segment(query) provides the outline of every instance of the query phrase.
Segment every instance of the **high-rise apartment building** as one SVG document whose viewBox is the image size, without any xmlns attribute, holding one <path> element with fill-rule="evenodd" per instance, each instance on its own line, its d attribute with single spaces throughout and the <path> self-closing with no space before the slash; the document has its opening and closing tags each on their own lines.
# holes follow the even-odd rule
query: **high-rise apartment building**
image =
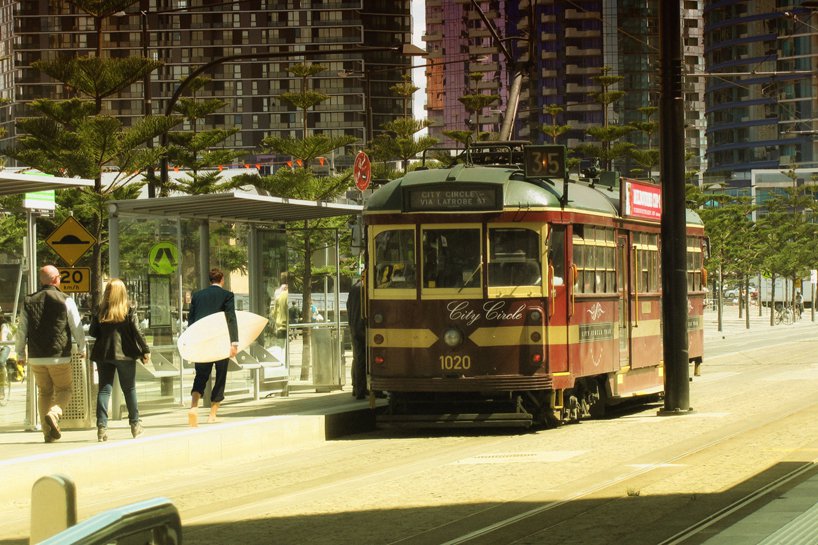
<svg viewBox="0 0 818 545">
<path fill-rule="evenodd" d="M 143 115 L 145 109 L 161 116 L 180 81 L 198 67 L 220 58 L 238 55 L 246 57 L 216 65 L 203 74 L 213 79 L 198 95 L 226 100 L 227 106 L 205 120 L 208 127 L 242 128 L 225 146 L 257 153 L 261 140 L 268 135 L 299 138 L 303 130 L 298 110 L 278 98 L 281 93 L 298 90 L 300 83 L 287 69 L 300 62 L 321 63 L 327 69 L 310 80 L 313 88 L 331 97 L 310 111 L 308 125 L 313 131 L 357 136 L 361 147 L 366 141 L 368 123 L 376 133 L 383 123 L 404 114 L 404 101 L 389 89 L 409 73 L 411 59 L 400 52 L 400 46 L 411 42 L 410 0 L 345 0 L 329 3 L 312 0 L 237 0 L 233 2 L 193 0 L 138 0 L 126 10 L 102 17 L 95 27 L 95 19 L 68 3 L 56 3 L 45 0 L 0 1 L 0 49 L 13 35 L 12 70 L 17 80 L 11 85 L 4 79 L 2 93 L 14 88 L 14 103 L 10 111 L 16 116 L 28 115 L 27 104 L 35 98 L 68 98 L 70 90 L 32 68 L 34 60 L 95 55 L 98 48 L 103 56 L 121 57 L 146 55 L 164 63 L 146 82 L 135 83 L 125 92 L 104 101 L 103 110 L 126 121 Z M 4 78 L 9 64 L 0 59 L 0 78 Z M 380 48 L 366 53 L 362 48 Z"/>
<path fill-rule="evenodd" d="M 709 180 L 734 188 L 749 188 L 752 178 L 751 171 L 757 169 L 787 169 L 791 167 L 809 168 L 818 166 L 818 111 L 816 85 L 818 70 L 818 56 L 815 43 L 818 38 L 818 21 L 812 8 L 801 7 L 801 1 L 785 2 L 759 2 L 747 0 L 705 1 L 704 15 L 705 21 L 706 62 L 710 75 L 707 80 L 707 116 Z"/>
<path fill-rule="evenodd" d="M 659 106 L 659 69 L 658 0 L 574 0 L 566 2 L 558 0 L 476 1 L 512 53 L 513 62 L 507 63 L 471 0 L 427 0 L 427 26 L 425 38 L 433 65 L 427 71 L 429 81 L 427 107 L 433 135 L 443 139 L 442 130 L 469 130 L 467 113 L 457 99 L 464 94 L 479 92 L 501 95 L 500 101 L 486 109 L 479 119 L 479 131 L 497 133 L 506 111 L 509 87 L 516 64 L 528 62 L 513 137 L 539 144 L 547 140 L 540 128 L 554 123 L 546 109 L 553 104 L 563 109 L 555 123 L 571 128 L 557 141 L 568 146 L 569 151 L 589 139 L 586 129 L 607 123 L 621 125 L 641 121 L 658 121 L 658 114 L 650 115 L 644 108 Z M 686 79 L 686 148 L 690 157 L 688 168 L 699 171 L 704 155 L 703 78 Z M 701 72 L 702 49 L 702 0 L 683 1 L 685 63 L 688 73 Z M 605 68 L 608 74 L 623 79 L 610 90 L 626 92 L 622 98 L 605 107 L 592 97 L 601 89 L 596 77 L 602 75 Z M 652 136 L 636 131 L 625 138 L 641 147 L 659 147 L 657 130 Z M 469 74 L 482 70 L 486 75 L 477 86 L 471 85 Z M 613 166 L 626 172 L 633 164 L 626 160 Z"/>
<path fill-rule="evenodd" d="M 12 16 L 14 4 L 13 0 L 0 0 L 0 140 L 4 132 L 10 132 L 12 128 L 11 105 L 13 100 L 14 78 L 12 50 L 13 38 L 13 21 Z"/>
</svg>

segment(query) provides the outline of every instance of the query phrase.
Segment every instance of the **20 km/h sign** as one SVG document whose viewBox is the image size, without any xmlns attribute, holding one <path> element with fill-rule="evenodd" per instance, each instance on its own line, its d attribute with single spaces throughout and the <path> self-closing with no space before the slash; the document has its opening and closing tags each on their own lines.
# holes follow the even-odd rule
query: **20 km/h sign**
<svg viewBox="0 0 818 545">
<path fill-rule="evenodd" d="M 63 292 L 70 293 L 86 293 L 90 292 L 90 283 L 91 268 L 78 267 L 80 268 L 58 268 L 60 275 L 60 288 Z"/>
<path fill-rule="evenodd" d="M 59 226 L 46 238 L 46 242 L 69 266 L 73 266 L 86 251 L 93 246 L 96 241 L 94 236 L 72 216 L 68 216 L 63 223 Z"/>
</svg>

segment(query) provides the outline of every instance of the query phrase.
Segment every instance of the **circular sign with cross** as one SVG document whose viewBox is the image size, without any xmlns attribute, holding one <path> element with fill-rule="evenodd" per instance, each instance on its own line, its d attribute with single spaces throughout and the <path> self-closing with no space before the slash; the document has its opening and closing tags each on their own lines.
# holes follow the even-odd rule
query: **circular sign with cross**
<svg viewBox="0 0 818 545">
<path fill-rule="evenodd" d="M 152 247 L 149 254 L 149 265 L 155 271 L 160 274 L 171 274 L 176 271 L 178 264 L 178 252 L 175 244 L 168 242 L 159 242 Z"/>
<path fill-rule="evenodd" d="M 365 191 L 369 186 L 371 175 L 371 165 L 370 160 L 365 152 L 361 151 L 355 157 L 353 173 L 356 186 L 360 191 Z"/>
</svg>

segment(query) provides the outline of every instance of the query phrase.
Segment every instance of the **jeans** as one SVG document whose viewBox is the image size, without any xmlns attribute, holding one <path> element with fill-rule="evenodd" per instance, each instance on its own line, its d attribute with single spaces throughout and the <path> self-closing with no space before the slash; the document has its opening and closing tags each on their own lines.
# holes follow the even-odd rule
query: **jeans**
<svg viewBox="0 0 818 545">
<path fill-rule="evenodd" d="M 132 360 L 114 360 L 97 362 L 97 366 L 99 381 L 99 388 L 96 411 L 97 427 L 108 427 L 108 405 L 112 390 L 115 372 L 118 372 L 120 386 L 123 392 L 129 415 L 129 424 L 136 424 L 139 420 L 135 382 L 136 363 Z"/>
</svg>

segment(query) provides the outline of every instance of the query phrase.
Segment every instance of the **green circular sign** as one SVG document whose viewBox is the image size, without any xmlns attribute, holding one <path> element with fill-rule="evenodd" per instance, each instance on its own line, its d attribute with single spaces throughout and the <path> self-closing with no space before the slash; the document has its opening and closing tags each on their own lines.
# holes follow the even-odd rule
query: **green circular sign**
<svg viewBox="0 0 818 545">
<path fill-rule="evenodd" d="M 154 245 L 151 249 L 149 255 L 149 265 L 155 271 L 160 274 L 171 274 L 176 271 L 178 264 L 178 251 L 175 244 L 168 242 L 161 242 Z"/>
</svg>

